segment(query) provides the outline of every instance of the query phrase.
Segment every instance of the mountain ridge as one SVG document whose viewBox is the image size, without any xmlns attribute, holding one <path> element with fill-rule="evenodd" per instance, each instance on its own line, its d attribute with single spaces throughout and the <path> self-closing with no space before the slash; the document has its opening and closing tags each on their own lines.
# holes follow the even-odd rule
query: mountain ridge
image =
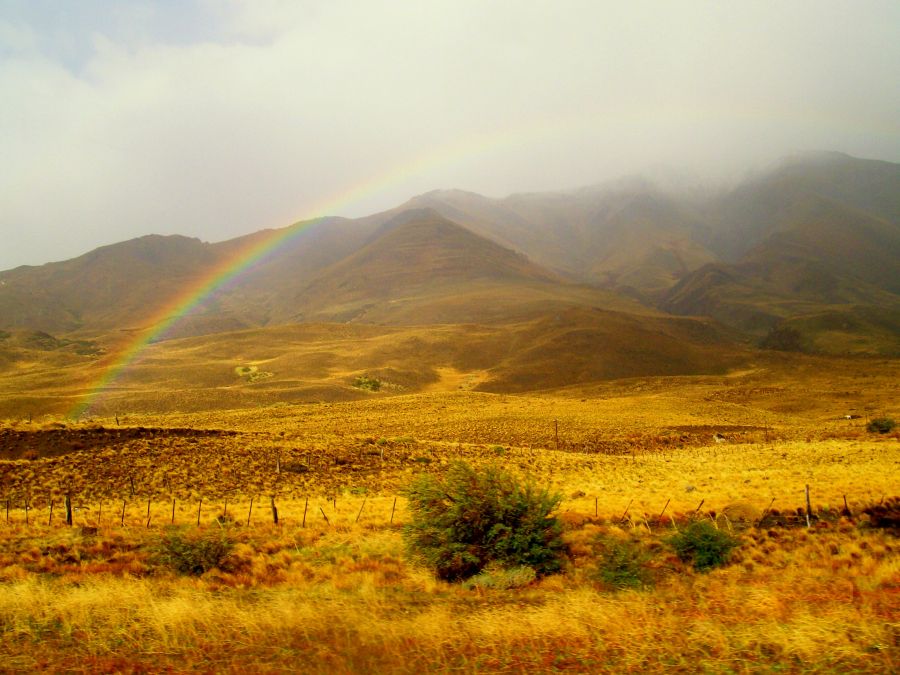
<svg viewBox="0 0 900 675">
<path fill-rule="evenodd" d="M 525 320 L 558 307 L 605 307 L 648 316 L 656 312 L 711 316 L 755 340 L 784 321 L 811 327 L 822 323 L 812 317 L 844 315 L 850 324 L 871 325 L 859 318 L 882 309 L 889 317 L 900 303 L 900 165 L 833 153 L 795 155 L 729 189 L 711 193 L 661 188 L 648 179 L 634 177 L 565 192 L 514 194 L 498 200 L 462 190 L 440 190 L 422 194 L 391 210 L 356 219 L 329 217 L 212 244 L 188 237 L 151 235 L 99 248 L 71 260 L 0 272 L 0 327 L 87 336 L 143 326 L 156 308 L 254 245 L 279 235 L 284 241 L 172 330 L 173 337 L 301 321 L 356 321 L 399 324 Z"/>
</svg>

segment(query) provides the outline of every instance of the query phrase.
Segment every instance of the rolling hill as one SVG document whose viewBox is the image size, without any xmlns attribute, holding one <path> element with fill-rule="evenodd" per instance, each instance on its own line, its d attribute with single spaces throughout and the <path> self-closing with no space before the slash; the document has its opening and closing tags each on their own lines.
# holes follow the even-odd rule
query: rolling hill
<svg viewBox="0 0 900 675">
<path fill-rule="evenodd" d="M 185 412 L 289 403 L 342 401 L 406 393 L 453 391 L 521 392 L 589 384 L 615 378 L 668 375 L 723 374 L 752 357 L 734 343 L 734 336 L 713 321 L 626 313 L 573 307 L 559 312 L 502 324 L 458 324 L 403 326 L 378 326 L 364 323 L 288 324 L 168 340 L 152 344 L 93 402 L 90 413 L 107 416 L 127 411 Z M 95 354 L 80 353 L 79 345 L 52 342 L 45 335 L 40 345 L 26 332 L 16 331 L 0 342 L 0 417 L 21 417 L 33 414 L 67 414 L 102 377 L 116 353 L 86 342 Z M 357 385 L 361 376 L 380 384 L 377 393 Z"/>
<path fill-rule="evenodd" d="M 237 239 L 212 244 L 177 235 L 151 235 L 99 248 L 73 260 L 36 266 L 25 266 L 0 272 L 0 328 L 41 330 L 53 333 L 93 335 L 141 327 L 173 298 L 207 277 L 243 251 L 272 237 L 274 231 L 264 230 Z M 265 257 L 242 275 L 240 284 L 205 305 L 202 314 L 191 317 L 178 328 L 183 335 L 242 329 L 268 322 L 271 300 L 305 283 L 319 271 L 360 247 L 378 223 L 330 218 L 298 223 L 290 227 L 276 255 Z"/>
</svg>

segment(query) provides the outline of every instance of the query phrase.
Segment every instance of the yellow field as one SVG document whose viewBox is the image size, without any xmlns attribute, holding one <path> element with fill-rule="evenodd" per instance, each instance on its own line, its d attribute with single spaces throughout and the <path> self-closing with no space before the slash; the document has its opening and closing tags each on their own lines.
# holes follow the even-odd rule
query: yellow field
<svg viewBox="0 0 900 675">
<path fill-rule="evenodd" d="M 896 529 L 881 526 L 863 510 L 897 496 L 898 436 L 866 433 L 867 417 L 898 416 L 898 365 L 892 362 L 795 359 L 767 362 L 722 376 L 630 379 L 521 396 L 470 391 L 466 373 L 445 369 L 427 394 L 362 395 L 358 401 L 265 406 L 236 410 L 94 417 L 74 423 L 50 416 L 7 420 L 0 428 L 3 455 L 0 464 L 0 510 L 0 664 L 9 671 L 130 672 L 152 670 L 258 672 L 527 672 L 565 670 L 592 672 L 889 672 L 898 670 L 900 560 Z M 560 493 L 568 560 L 562 574 L 514 583 L 501 575 L 468 585 L 439 582 L 405 546 L 401 527 L 410 519 L 403 490 L 420 472 L 442 473 L 454 459 L 497 464 Z M 742 540 L 727 567 L 698 573 L 675 556 L 665 539 L 696 517 L 708 519 Z M 193 536 L 226 534 L 235 544 L 228 561 L 198 577 L 180 575 L 159 558 L 161 542 L 174 531 Z M 650 557 L 646 566 L 653 583 L 642 590 L 616 591 L 598 577 L 599 562 L 609 541 L 630 541 Z M 805 522 L 805 486 L 810 486 L 812 527 Z M 66 494 L 74 507 L 72 528 L 64 525 Z"/>
</svg>

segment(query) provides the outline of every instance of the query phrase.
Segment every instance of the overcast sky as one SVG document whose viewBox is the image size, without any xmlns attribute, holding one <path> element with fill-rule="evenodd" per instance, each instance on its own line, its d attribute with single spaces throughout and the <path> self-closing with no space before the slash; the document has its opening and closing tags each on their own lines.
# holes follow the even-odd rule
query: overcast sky
<svg viewBox="0 0 900 675">
<path fill-rule="evenodd" d="M 178 233 L 216 241 L 326 213 L 353 217 L 389 208 L 418 193 L 437 188 L 462 188 L 500 197 L 511 192 L 571 188 L 662 165 L 682 166 L 709 176 L 768 161 L 801 149 L 833 149 L 864 157 L 900 161 L 900 1 L 794 2 L 475 1 L 273 0 L 195 1 L 0 0 L 0 269 L 73 257 L 101 245 L 151 233 Z"/>
</svg>

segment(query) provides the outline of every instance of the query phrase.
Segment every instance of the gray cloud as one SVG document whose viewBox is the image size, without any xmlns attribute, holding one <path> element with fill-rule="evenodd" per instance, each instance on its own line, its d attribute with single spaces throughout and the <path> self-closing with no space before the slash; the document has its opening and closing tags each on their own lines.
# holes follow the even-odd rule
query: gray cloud
<svg viewBox="0 0 900 675">
<path fill-rule="evenodd" d="M 70 257 L 100 245 L 152 232 L 186 234 L 214 241 L 326 212 L 352 216 L 390 207 L 417 193 L 436 188 L 457 187 L 497 195 L 515 191 L 567 188 L 608 179 L 660 163 L 684 166 L 713 177 L 801 149 L 834 149 L 865 157 L 900 160 L 900 5 L 894 2 L 690 3 L 522 2 L 284 2 L 277 0 L 178 3 L 22 2 L 0 6 L 0 232 L 0 269 Z"/>
</svg>

